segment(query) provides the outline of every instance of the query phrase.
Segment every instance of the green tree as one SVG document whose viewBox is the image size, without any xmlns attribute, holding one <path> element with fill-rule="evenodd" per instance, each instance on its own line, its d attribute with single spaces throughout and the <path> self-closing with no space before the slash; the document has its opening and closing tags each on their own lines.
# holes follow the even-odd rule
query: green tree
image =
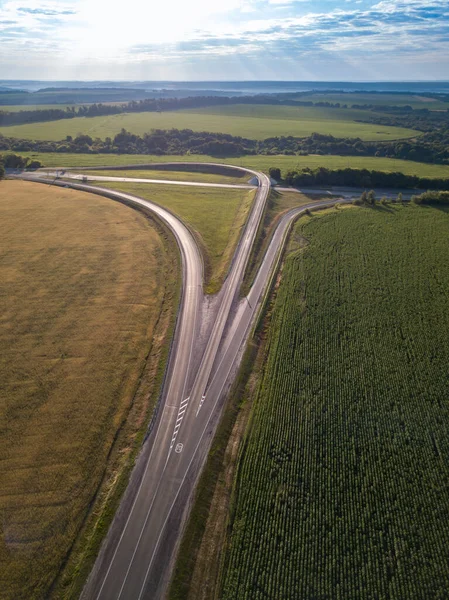
<svg viewBox="0 0 449 600">
<path fill-rule="evenodd" d="M 8 154 L 3 156 L 2 160 L 3 164 L 6 169 L 11 169 L 18 170 L 26 168 L 28 163 L 29 159 L 15 154 Z"/>
<path fill-rule="evenodd" d="M 367 195 L 366 201 L 368 205 L 374 206 L 375 204 L 376 199 L 375 192 L 372 190 L 370 190 Z"/>
<path fill-rule="evenodd" d="M 41 168 L 42 167 L 42 163 L 41 162 L 37 160 L 32 160 L 27 166 L 27 170 L 36 170 Z"/>
<path fill-rule="evenodd" d="M 4 178 L 5 174 L 5 170 L 3 165 L 4 164 L 0 163 L 0 180 Z"/>
<path fill-rule="evenodd" d="M 270 178 L 274 179 L 274 180 L 279 182 L 281 179 L 281 172 L 280 168 L 273 167 L 269 169 L 269 174 Z"/>
</svg>

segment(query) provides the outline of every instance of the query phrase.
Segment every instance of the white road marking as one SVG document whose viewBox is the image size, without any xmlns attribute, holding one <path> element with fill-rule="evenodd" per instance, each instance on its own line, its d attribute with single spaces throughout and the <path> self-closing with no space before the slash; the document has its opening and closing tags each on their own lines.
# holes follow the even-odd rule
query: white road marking
<svg viewBox="0 0 449 600">
<path fill-rule="evenodd" d="M 181 404 L 178 413 L 177 418 L 173 432 L 173 434 L 170 445 L 169 452 L 170 453 L 176 441 L 177 436 L 184 417 L 185 413 L 187 409 L 190 398 L 190 396 L 184 400 Z M 180 445 L 178 444 L 177 448 Z"/>
<path fill-rule="evenodd" d="M 196 415 L 197 417 L 199 413 L 201 408 L 202 408 L 204 401 L 206 397 L 205 393 L 203 396 L 202 394 L 202 399 L 201 399 Z"/>
</svg>

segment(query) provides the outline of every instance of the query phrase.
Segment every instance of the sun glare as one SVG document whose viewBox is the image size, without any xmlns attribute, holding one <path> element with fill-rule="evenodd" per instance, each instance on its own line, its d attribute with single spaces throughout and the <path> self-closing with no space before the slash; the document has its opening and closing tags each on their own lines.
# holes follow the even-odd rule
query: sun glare
<svg viewBox="0 0 449 600">
<path fill-rule="evenodd" d="M 212 2 L 208 0 L 192 0 L 188 2 L 181 0 L 162 0 L 158 2 L 147 2 L 140 0 L 128 0 L 120 10 L 111 10 L 110 0 L 98 0 L 94 2 L 87 0 L 83 0 L 78 13 L 78 17 L 87 24 L 91 34 L 91 46 L 104 51 L 127 48 L 135 45 L 170 44 L 191 39 L 199 36 L 199 31 L 207 26 L 208 30 L 219 27 L 223 14 L 239 8 L 243 3 L 239 0 L 231 0 L 225 3 Z"/>
</svg>

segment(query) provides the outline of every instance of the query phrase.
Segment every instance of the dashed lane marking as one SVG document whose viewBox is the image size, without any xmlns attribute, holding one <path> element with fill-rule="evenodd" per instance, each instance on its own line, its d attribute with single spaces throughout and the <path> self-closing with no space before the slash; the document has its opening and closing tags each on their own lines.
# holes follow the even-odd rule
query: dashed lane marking
<svg viewBox="0 0 449 600">
<path fill-rule="evenodd" d="M 202 399 L 201 399 L 196 415 L 197 417 L 199 413 L 201 408 L 202 408 L 204 402 L 206 397 L 206 394 L 204 394 L 203 396 L 202 394 Z"/>
</svg>

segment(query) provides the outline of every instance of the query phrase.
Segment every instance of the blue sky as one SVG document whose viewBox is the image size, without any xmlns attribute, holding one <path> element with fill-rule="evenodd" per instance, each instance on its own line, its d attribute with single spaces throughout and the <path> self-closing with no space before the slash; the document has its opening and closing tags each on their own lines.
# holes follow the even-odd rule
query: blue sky
<svg viewBox="0 0 449 600">
<path fill-rule="evenodd" d="M 222 80 L 402 80 L 449 79 L 449 0 L 394 0 L 375 2 L 368 0 L 343 1 L 329 0 L 172 0 L 127 0 L 120 2 L 105 0 L 0 0 L 0 79 L 13 79 Z"/>
</svg>

